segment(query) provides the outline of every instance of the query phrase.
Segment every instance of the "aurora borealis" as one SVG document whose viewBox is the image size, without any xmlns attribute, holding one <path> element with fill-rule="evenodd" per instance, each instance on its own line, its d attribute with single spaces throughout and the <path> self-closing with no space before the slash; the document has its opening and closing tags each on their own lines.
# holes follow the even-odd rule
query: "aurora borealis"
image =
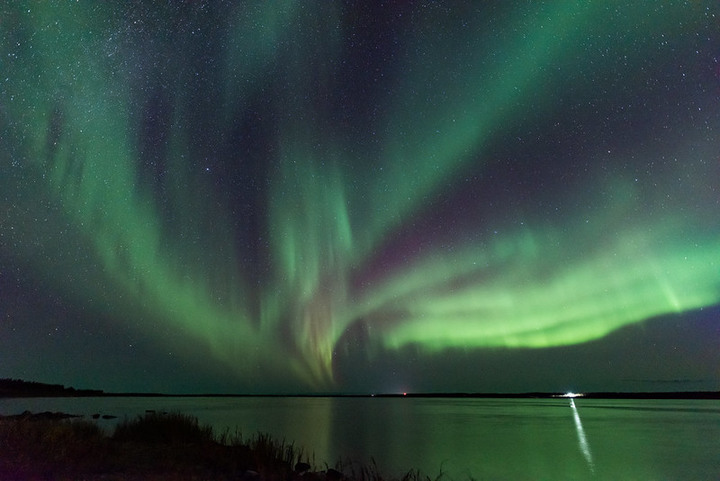
<svg viewBox="0 0 720 481">
<path fill-rule="evenodd" d="M 720 35 L 718 6 L 713 2 L 667 2 L 649 7 L 625 1 L 482 2 L 474 6 L 384 5 L 361 2 L 164 2 L 17 2 L 1 8 L 0 95 L 0 374 L 91 387 L 183 391 L 194 388 L 238 392 L 325 391 L 563 389 L 573 376 L 549 373 L 535 384 L 503 384 L 517 366 L 537 359 L 542 369 L 591 358 L 593 367 L 576 366 L 592 379 L 602 367 L 623 372 L 619 379 L 647 376 L 665 382 L 690 379 L 691 387 L 720 389 L 720 354 L 709 348 L 720 340 Z M 664 358 L 661 366 L 630 367 L 642 359 Z"/>
</svg>

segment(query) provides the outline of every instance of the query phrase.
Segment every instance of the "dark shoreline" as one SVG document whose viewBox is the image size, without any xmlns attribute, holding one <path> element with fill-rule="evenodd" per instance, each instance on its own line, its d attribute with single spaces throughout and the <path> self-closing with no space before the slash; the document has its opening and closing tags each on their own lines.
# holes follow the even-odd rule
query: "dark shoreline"
<svg viewBox="0 0 720 481">
<path fill-rule="evenodd" d="M 309 456 L 301 449 L 263 434 L 245 439 L 240 434 L 228 432 L 216 433 L 208 426 L 200 425 L 195 417 L 177 413 L 147 413 L 142 417 L 120 422 L 109 435 L 91 421 L 68 419 L 74 416 L 58 413 L 26 413 L 18 416 L 0 417 L 0 444 L 4 447 L 0 452 L 0 479 L 43 480 L 47 479 L 68 480 L 80 479 L 125 480 L 129 479 L 178 480 L 210 479 L 247 481 L 308 479 L 334 481 L 354 479 L 332 468 L 318 471 L 307 462 Z"/>
<path fill-rule="evenodd" d="M 417 393 L 397 394 L 393 393 L 375 394 L 174 394 L 152 393 L 104 393 L 96 397 L 170 397 L 246 398 L 386 398 L 437 398 L 520 399 L 551 399 L 569 397 L 564 393 Z M 695 399 L 699 400 L 706 399 L 720 399 L 720 391 L 692 391 L 688 392 L 603 392 L 583 393 L 577 396 L 588 399 Z"/>
<path fill-rule="evenodd" d="M 550 392 L 501 393 L 468 393 L 464 392 L 444 393 L 351 393 L 288 393 L 276 394 L 270 393 L 262 394 L 232 393 L 201 393 L 177 394 L 142 392 L 130 392 L 116 393 L 93 389 L 77 389 L 57 384 L 47 384 L 16 379 L 0 379 L 0 398 L 61 397 L 214 397 L 218 398 L 227 397 L 270 397 L 277 398 L 288 397 L 309 398 L 313 397 L 354 398 L 467 398 L 513 399 L 524 398 L 535 399 L 568 397 L 568 393 Z M 584 392 L 575 396 L 592 399 L 720 399 L 720 391 L 653 391 L 649 392 Z"/>
</svg>

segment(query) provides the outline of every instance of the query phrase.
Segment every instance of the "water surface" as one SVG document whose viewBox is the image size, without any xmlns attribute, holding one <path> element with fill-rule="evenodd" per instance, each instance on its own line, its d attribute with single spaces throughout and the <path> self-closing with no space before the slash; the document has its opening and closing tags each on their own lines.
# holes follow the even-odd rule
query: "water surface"
<svg viewBox="0 0 720 481">
<path fill-rule="evenodd" d="M 180 411 L 194 415 L 217 430 L 238 430 L 248 437 L 258 432 L 265 432 L 304 448 L 318 469 L 342 459 L 347 469 L 349 463 L 375 463 L 382 473 L 397 477 L 410 469 L 418 469 L 433 478 L 441 471 L 451 478 L 534 480 L 543 479 L 615 479 L 633 480 L 672 479 L 697 480 L 720 479 L 720 404 L 713 400 L 492 399 L 354 398 L 184 398 L 99 398 L 46 398 L 0 399 L 0 415 L 16 414 L 27 409 L 34 412 L 49 410 L 89 415 L 100 413 L 132 418 L 149 410 Z M 108 429 L 117 421 L 98 421 Z"/>
</svg>

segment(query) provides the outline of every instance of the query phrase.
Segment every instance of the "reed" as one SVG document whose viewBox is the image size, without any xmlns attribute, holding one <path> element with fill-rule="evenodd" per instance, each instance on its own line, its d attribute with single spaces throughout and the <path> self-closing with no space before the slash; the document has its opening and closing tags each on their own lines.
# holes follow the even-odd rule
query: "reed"
<svg viewBox="0 0 720 481">
<path fill-rule="evenodd" d="M 169 444 L 205 444 L 215 442 L 215 436 L 210 426 L 201 426 L 196 418 L 186 414 L 174 412 L 166 414 L 151 412 L 132 420 L 124 420 L 117 425 L 112 436 L 113 440 L 120 442 L 128 442 L 156 444 L 160 443 Z"/>
</svg>

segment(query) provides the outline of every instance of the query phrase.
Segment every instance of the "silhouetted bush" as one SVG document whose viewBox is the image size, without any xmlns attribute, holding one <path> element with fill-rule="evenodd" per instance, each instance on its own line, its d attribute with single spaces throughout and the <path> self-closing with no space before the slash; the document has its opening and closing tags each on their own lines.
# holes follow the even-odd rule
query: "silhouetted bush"
<svg viewBox="0 0 720 481">
<path fill-rule="evenodd" d="M 209 443 L 215 440 L 211 427 L 199 425 L 197 418 L 179 413 L 162 414 L 153 412 L 129 421 L 125 420 L 117 425 L 112 437 L 114 441 L 156 444 L 198 444 Z"/>
</svg>

